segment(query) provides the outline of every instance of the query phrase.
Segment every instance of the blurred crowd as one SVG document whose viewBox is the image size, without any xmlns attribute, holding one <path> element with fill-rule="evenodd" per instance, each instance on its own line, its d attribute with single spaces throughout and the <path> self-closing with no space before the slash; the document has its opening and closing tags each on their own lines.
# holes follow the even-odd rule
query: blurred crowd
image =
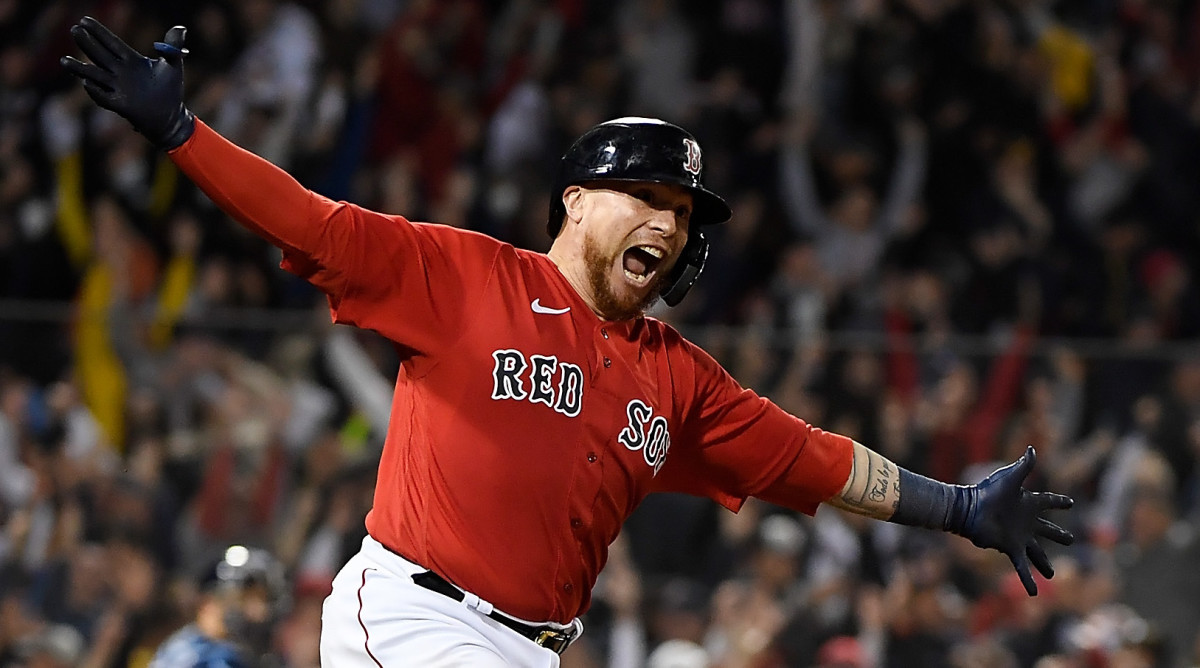
<svg viewBox="0 0 1200 668">
<path fill-rule="evenodd" d="M 714 231 L 707 273 L 681 307 L 653 312 L 692 334 L 743 382 L 813 424 L 855 437 L 907 467 L 948 481 L 972 482 L 1034 443 L 1039 460 L 1029 485 L 1074 495 L 1076 508 L 1060 517 L 1079 540 L 1052 553 L 1057 575 L 1029 599 L 1004 558 L 956 538 L 874 522 L 824 507 L 813 519 L 753 501 L 736 516 L 705 500 L 668 494 L 647 499 L 627 525 L 598 584 L 583 638 L 563 658 L 567 668 L 981 667 L 1112 668 L 1200 666 L 1200 345 L 1200 265 L 1200 4 L 1194 0 L 178 0 L 0 0 L 0 666 L 145 666 L 160 640 L 193 617 L 200 572 L 234 542 L 268 548 L 288 567 L 291 605 L 279 613 L 272 643 L 279 666 L 316 667 L 321 601 L 337 568 L 358 548 L 398 358 L 376 335 L 330 326 L 319 294 L 276 267 L 279 253 L 233 225 L 120 119 L 95 107 L 59 67 L 74 20 L 91 13 L 144 53 L 172 24 L 188 25 L 187 102 L 197 116 L 322 194 L 384 211 L 479 230 L 523 247 L 544 250 L 549 178 L 566 143 L 596 122 L 622 115 L 660 116 L 693 130 L 704 148 L 708 185 L 731 201 L 734 219 Z M 32 305 L 57 305 L 70 317 L 39 317 Z"/>
</svg>

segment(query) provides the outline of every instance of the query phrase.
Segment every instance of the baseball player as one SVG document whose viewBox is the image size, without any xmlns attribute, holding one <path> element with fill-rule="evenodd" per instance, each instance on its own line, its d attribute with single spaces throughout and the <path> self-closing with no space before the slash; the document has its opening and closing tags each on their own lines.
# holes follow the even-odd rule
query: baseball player
<svg viewBox="0 0 1200 668">
<path fill-rule="evenodd" d="M 171 28 L 150 59 L 133 50 L 95 20 L 84 17 L 71 33 L 90 62 L 62 59 L 96 103 L 119 114 L 164 151 L 224 212 L 283 250 L 282 266 L 326 292 L 334 321 L 374 330 L 393 342 L 402 359 L 365 542 L 337 576 L 324 608 L 321 652 L 326 666 L 558 666 L 558 656 L 579 634 L 593 585 L 622 523 L 647 494 L 666 490 L 706 496 L 735 511 L 751 495 L 810 514 L 822 503 L 892 522 L 953 532 L 1008 555 L 1030 594 L 1036 593 L 1030 563 L 1049 578 L 1053 571 L 1038 538 L 1069 544 L 1072 534 L 1043 518 L 1044 510 L 1070 507 L 1072 499 L 1021 487 L 1034 462 L 1034 450 L 973 486 L 952 486 L 909 472 L 849 438 L 814 428 L 735 382 L 709 355 L 642 311 L 658 298 L 676 305 L 702 270 L 707 250 L 704 228 L 731 217 L 725 201 L 704 187 L 702 149 L 687 131 L 656 119 L 624 118 L 597 125 L 578 139 L 562 157 L 547 224 L 554 243 L 547 254 L 524 251 L 477 233 L 378 213 L 309 192 L 279 168 L 231 144 L 190 112 L 183 103 L 184 28 Z"/>
<path fill-rule="evenodd" d="M 238 545 L 227 547 L 220 559 L 215 561 L 201 582 L 202 597 L 194 622 L 174 633 L 159 647 L 148 668 L 246 668 L 268 664 L 271 626 L 286 605 L 286 584 L 283 566 L 265 550 Z"/>
</svg>

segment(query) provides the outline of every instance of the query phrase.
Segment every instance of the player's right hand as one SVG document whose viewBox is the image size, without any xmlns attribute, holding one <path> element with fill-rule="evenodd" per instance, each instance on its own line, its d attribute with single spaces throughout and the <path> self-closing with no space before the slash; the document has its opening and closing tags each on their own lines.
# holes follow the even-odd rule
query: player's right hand
<svg viewBox="0 0 1200 668">
<path fill-rule="evenodd" d="M 85 17 L 70 29 L 72 38 L 91 62 L 84 62 L 68 55 L 59 60 L 63 67 L 80 79 L 87 93 L 97 104 L 122 116 L 138 131 L 159 147 L 168 150 L 179 147 L 194 131 L 194 116 L 183 104 L 183 57 L 188 53 L 184 46 L 186 28 L 177 25 L 167 32 L 163 42 L 155 42 L 154 48 L 159 57 L 153 59 L 145 57 L 124 42 L 93 17 Z"/>
</svg>

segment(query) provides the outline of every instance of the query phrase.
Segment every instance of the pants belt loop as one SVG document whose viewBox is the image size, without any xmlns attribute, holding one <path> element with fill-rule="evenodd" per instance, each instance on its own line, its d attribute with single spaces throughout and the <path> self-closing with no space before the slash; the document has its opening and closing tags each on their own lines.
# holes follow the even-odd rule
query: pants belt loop
<svg viewBox="0 0 1200 668">
<path fill-rule="evenodd" d="M 463 603 L 468 607 L 476 610 L 487 617 L 494 609 L 493 605 L 489 602 L 482 599 L 473 593 L 464 591 L 464 598 Z"/>
</svg>

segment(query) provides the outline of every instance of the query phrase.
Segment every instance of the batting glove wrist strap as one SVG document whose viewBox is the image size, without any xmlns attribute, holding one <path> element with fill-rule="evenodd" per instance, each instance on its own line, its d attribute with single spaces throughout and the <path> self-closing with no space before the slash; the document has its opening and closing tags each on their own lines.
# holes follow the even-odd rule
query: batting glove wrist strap
<svg viewBox="0 0 1200 668">
<path fill-rule="evenodd" d="M 894 523 L 963 534 L 978 491 L 973 487 L 946 484 L 911 472 L 900 467 L 900 495 L 897 507 L 890 521 Z"/>
</svg>

